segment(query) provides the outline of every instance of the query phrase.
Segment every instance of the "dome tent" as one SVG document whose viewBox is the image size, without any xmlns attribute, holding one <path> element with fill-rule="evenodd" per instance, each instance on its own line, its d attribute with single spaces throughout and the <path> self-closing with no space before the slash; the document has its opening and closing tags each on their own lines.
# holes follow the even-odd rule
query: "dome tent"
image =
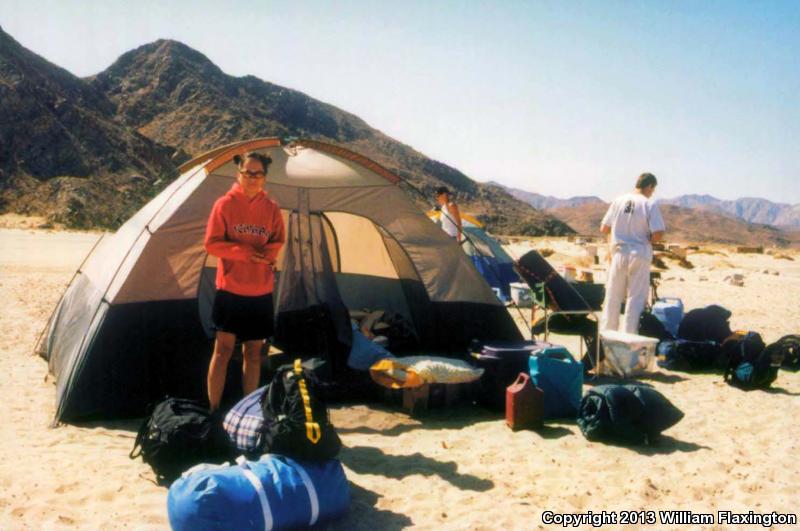
<svg viewBox="0 0 800 531">
<path fill-rule="evenodd" d="M 503 248 L 501 244 L 486 232 L 484 226 L 477 218 L 470 214 L 461 214 L 462 230 L 465 237 L 461 244 L 464 251 L 470 258 L 476 268 L 491 287 L 499 289 L 502 299 L 507 302 L 511 299 L 510 283 L 522 282 L 514 268 L 514 261 L 511 257 Z M 436 223 L 440 225 L 441 210 L 432 210 L 427 213 L 428 217 Z"/>
<path fill-rule="evenodd" d="M 279 259 L 276 287 L 276 321 L 280 318 L 283 302 L 296 306 L 306 295 L 319 292 L 319 275 L 335 279 L 335 286 L 324 286 L 328 297 L 339 297 L 346 309 L 381 308 L 401 314 L 411 323 L 423 349 L 463 349 L 471 339 L 521 339 L 517 326 L 458 246 L 427 219 L 398 186 L 400 179 L 371 160 L 340 147 L 309 140 L 296 140 L 286 145 L 274 137 L 231 144 L 200 156 L 181 167 L 183 173 L 114 233 L 102 239 L 78 271 L 52 315 L 37 350 L 46 360 L 57 381 L 56 421 L 143 415 L 148 404 L 166 395 L 201 398 L 205 396 L 205 377 L 212 344 L 206 331 L 216 262 L 203 248 L 205 227 L 213 202 L 230 188 L 237 172 L 232 156 L 254 150 L 272 157 L 265 189 L 281 208 L 287 228 L 287 243 Z"/>
</svg>

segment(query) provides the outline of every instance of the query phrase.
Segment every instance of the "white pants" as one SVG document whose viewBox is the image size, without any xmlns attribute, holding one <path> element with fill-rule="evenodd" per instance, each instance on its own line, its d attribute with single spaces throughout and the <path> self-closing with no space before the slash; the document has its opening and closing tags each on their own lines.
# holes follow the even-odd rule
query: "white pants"
<svg viewBox="0 0 800 531">
<path fill-rule="evenodd" d="M 652 251 L 648 248 L 637 248 L 617 245 L 614 251 L 608 274 L 605 297 L 600 325 L 602 330 L 618 330 L 621 305 L 624 299 L 626 308 L 623 331 L 628 333 L 637 334 L 640 316 L 644 308 L 647 299 L 649 287 L 650 266 L 652 259 Z"/>
</svg>

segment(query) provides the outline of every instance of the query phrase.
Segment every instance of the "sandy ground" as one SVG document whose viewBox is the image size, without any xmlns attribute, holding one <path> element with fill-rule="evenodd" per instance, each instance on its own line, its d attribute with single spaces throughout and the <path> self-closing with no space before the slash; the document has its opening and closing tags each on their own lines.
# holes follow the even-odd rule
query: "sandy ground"
<svg viewBox="0 0 800 531">
<path fill-rule="evenodd" d="M 331 414 L 345 445 L 341 457 L 352 486 L 353 500 L 348 516 L 325 529 L 396 529 L 406 527 L 458 529 L 533 529 L 550 527 L 542 524 L 542 511 L 584 512 L 674 509 L 710 513 L 720 510 L 797 513 L 800 374 L 781 373 L 771 392 L 742 392 L 726 386 L 717 375 L 691 375 L 660 370 L 645 379 L 686 413 L 684 420 L 668 431 L 659 446 L 633 448 L 586 442 L 574 422 L 554 422 L 541 431 L 511 432 L 502 420 L 473 407 L 433 412 L 422 421 L 392 409 L 355 406 L 335 408 Z M 167 529 L 166 488 L 155 486 L 148 466 L 128 458 L 138 420 L 49 428 L 54 410 L 54 384 L 44 361 L 32 354 L 33 346 L 55 303 L 99 234 L 0 229 L 0 330 L 0 401 L 6 416 L 0 427 L 0 529 Z M 715 247 L 720 254 L 689 254 L 696 268 L 688 271 L 671 264 L 659 293 L 682 297 L 688 308 L 718 302 L 733 311 L 732 326 L 760 331 L 767 342 L 800 329 L 800 255 L 793 262 L 768 255 L 740 255 Z M 581 248 L 559 239 L 532 243 L 557 250 L 553 263 L 580 262 Z M 744 288 L 727 285 L 723 279 L 737 271 L 745 276 Z M 511 247 L 518 257 L 530 246 L 525 244 Z"/>
</svg>

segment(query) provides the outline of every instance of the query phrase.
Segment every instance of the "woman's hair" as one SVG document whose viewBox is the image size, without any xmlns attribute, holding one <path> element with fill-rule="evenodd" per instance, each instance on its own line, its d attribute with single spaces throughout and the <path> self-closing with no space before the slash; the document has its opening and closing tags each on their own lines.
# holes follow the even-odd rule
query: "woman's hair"
<svg viewBox="0 0 800 531">
<path fill-rule="evenodd" d="M 247 159 L 252 159 L 257 160 L 261 163 L 264 170 L 265 174 L 267 173 L 269 164 L 271 164 L 272 160 L 269 156 L 256 152 L 248 152 L 243 155 L 234 155 L 233 160 L 241 170 Z"/>
</svg>

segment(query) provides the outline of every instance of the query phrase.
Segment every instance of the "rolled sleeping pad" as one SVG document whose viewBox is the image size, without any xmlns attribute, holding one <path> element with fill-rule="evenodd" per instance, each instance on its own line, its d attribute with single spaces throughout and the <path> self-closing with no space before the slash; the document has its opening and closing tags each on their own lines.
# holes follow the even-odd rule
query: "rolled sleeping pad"
<svg viewBox="0 0 800 531">
<path fill-rule="evenodd" d="M 348 509 L 350 501 L 349 485 L 340 462 L 336 459 L 316 462 L 299 462 L 283 456 L 268 454 L 255 461 L 239 458 L 236 465 L 199 465 L 188 471 L 170 486 L 167 501 L 168 517 L 172 529 L 178 531 L 195 531 L 233 529 L 239 531 L 281 529 L 310 526 L 342 516 Z"/>
</svg>

